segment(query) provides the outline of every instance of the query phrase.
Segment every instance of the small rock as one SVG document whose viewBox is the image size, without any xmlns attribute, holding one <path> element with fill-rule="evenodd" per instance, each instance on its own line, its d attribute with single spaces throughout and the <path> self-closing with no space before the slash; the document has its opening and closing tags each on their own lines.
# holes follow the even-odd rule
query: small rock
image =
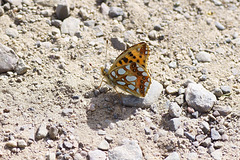
<svg viewBox="0 0 240 160">
<path fill-rule="evenodd" d="M 164 29 L 162 28 L 161 25 L 158 24 L 154 26 L 154 30 L 159 31 Z"/>
<path fill-rule="evenodd" d="M 51 22 L 52 25 L 58 28 L 60 28 L 62 24 L 62 21 L 61 20 L 53 19 Z"/>
<path fill-rule="evenodd" d="M 236 39 L 238 36 L 238 32 L 234 32 L 232 35 L 233 39 Z"/>
<path fill-rule="evenodd" d="M 200 51 L 200 52 L 196 54 L 196 58 L 198 61 L 199 62 L 211 62 L 211 55 L 208 53 L 204 51 Z"/>
<path fill-rule="evenodd" d="M 98 149 L 105 151 L 109 150 L 110 147 L 109 144 L 106 140 L 102 140 L 98 146 Z"/>
<path fill-rule="evenodd" d="M 109 13 L 109 9 L 110 11 L 109 7 L 105 4 L 107 3 L 101 3 L 100 10 L 103 15 L 108 15 Z"/>
<path fill-rule="evenodd" d="M 157 134 L 154 134 L 153 139 L 154 143 L 158 143 L 157 142 L 159 138 L 159 134 L 155 133 Z"/>
<path fill-rule="evenodd" d="M 24 141 L 26 140 L 18 140 L 17 145 L 19 148 L 25 148 L 27 145 L 28 144 Z"/>
<path fill-rule="evenodd" d="M 50 17 L 52 14 L 52 10 L 43 10 L 39 13 L 45 17 Z"/>
<path fill-rule="evenodd" d="M 39 125 L 41 126 L 39 127 L 37 132 L 36 135 L 36 139 L 39 140 L 47 136 L 48 132 L 48 131 L 45 124 L 41 124 L 43 125 Z"/>
<path fill-rule="evenodd" d="M 181 123 L 181 122 L 180 118 L 174 118 L 169 121 L 169 126 L 170 130 L 175 131 L 180 127 Z"/>
<path fill-rule="evenodd" d="M 18 31 L 16 29 L 12 28 L 7 28 L 5 32 L 9 37 L 16 38 L 19 36 L 18 33 Z"/>
<path fill-rule="evenodd" d="M 2 6 L 0 6 L 0 15 L 1 17 L 4 13 L 4 10 Z"/>
<path fill-rule="evenodd" d="M 168 111 L 171 117 L 176 118 L 180 117 L 182 110 L 179 105 L 175 102 L 171 102 L 169 105 L 169 110 Z"/>
<path fill-rule="evenodd" d="M 15 72 L 19 75 L 21 75 L 27 72 L 28 69 L 29 71 L 30 67 L 31 66 L 26 65 L 23 59 L 19 59 L 17 63 L 17 65 L 14 70 L 15 70 Z"/>
<path fill-rule="evenodd" d="M 57 138 L 58 134 L 58 130 L 55 126 L 51 126 L 49 129 L 49 137 L 54 140 L 55 139 Z"/>
<path fill-rule="evenodd" d="M 178 96 L 174 99 L 175 101 L 175 103 L 176 101 L 178 105 L 182 105 L 184 102 L 184 95 L 182 94 Z M 178 93 L 179 93 L 179 92 L 178 91 Z"/>
<path fill-rule="evenodd" d="M 150 40 L 156 40 L 157 38 L 157 32 L 154 30 L 153 30 L 149 32 L 148 36 Z"/>
<path fill-rule="evenodd" d="M 64 20 L 61 26 L 61 30 L 62 34 L 69 34 L 70 36 L 74 36 L 76 32 L 78 32 L 80 28 L 80 20 L 76 18 L 72 17 L 69 17 L 65 19 Z"/>
<path fill-rule="evenodd" d="M 6 146 L 10 148 L 14 148 L 17 147 L 17 142 L 16 142 L 12 140 L 11 140 L 7 142 L 6 145 Z"/>
<path fill-rule="evenodd" d="M 214 148 L 218 149 L 223 147 L 224 145 L 224 143 L 220 141 L 216 141 L 215 143 L 214 141 Z"/>
<path fill-rule="evenodd" d="M 190 83 L 187 88 L 185 94 L 185 98 L 188 105 L 193 108 L 199 111 L 200 112 L 206 112 L 210 111 L 214 104 L 215 104 L 216 100 L 216 99 L 215 95 L 207 90 L 200 84 L 198 84 Z"/>
<path fill-rule="evenodd" d="M 200 145 L 206 148 L 210 146 L 211 144 L 211 138 L 206 138 L 206 139 L 202 141 Z"/>
<path fill-rule="evenodd" d="M 168 86 L 166 88 L 166 92 L 169 94 L 174 94 L 178 93 L 178 89 L 174 87 Z"/>
<path fill-rule="evenodd" d="M 222 4 L 222 2 L 218 0 L 213 0 L 213 3 L 217 6 L 221 6 Z"/>
<path fill-rule="evenodd" d="M 198 134 L 195 138 L 198 142 L 202 142 L 207 136 L 208 135 L 201 134 L 199 136 Z"/>
<path fill-rule="evenodd" d="M 106 131 L 102 130 L 99 130 L 98 133 L 98 135 L 106 135 Z"/>
<path fill-rule="evenodd" d="M 106 160 L 106 153 L 100 150 L 95 150 L 93 151 L 89 151 L 88 154 L 89 160 Z"/>
<path fill-rule="evenodd" d="M 189 140 L 194 141 L 195 141 L 195 135 L 192 135 L 192 134 L 188 132 L 184 132 L 184 134 Z"/>
<path fill-rule="evenodd" d="M 192 80 L 188 79 L 182 84 L 184 87 L 189 87 L 187 86 L 191 83 L 196 83 Z M 186 90 L 185 89 L 185 91 L 186 91 Z"/>
<path fill-rule="evenodd" d="M 64 148 L 68 149 L 72 149 L 73 146 L 72 143 L 68 142 L 69 141 L 64 141 L 63 144 Z"/>
<path fill-rule="evenodd" d="M 215 22 L 215 26 L 218 28 L 216 29 L 223 30 L 226 28 L 219 22 Z"/>
<path fill-rule="evenodd" d="M 58 19 L 63 20 L 67 18 L 70 14 L 70 8 L 66 0 L 61 0 L 61 2 L 57 5 L 56 10 L 56 14 Z"/>
<path fill-rule="evenodd" d="M 73 109 L 71 108 L 67 108 L 62 110 L 62 115 L 64 116 L 68 116 L 72 114 L 73 114 Z"/>
<path fill-rule="evenodd" d="M 222 137 L 223 142 L 224 141 L 228 141 L 228 135 L 227 134 L 223 134 Z"/>
<path fill-rule="evenodd" d="M 184 135 L 184 130 L 181 128 L 180 128 L 175 131 L 175 135 L 179 137 L 183 137 Z"/>
<path fill-rule="evenodd" d="M 186 158 L 188 160 L 197 160 L 198 158 L 198 154 L 194 152 L 189 152 L 191 153 L 187 153 Z"/>
<path fill-rule="evenodd" d="M 194 118 L 198 118 L 199 117 L 199 113 L 200 112 L 196 111 L 192 113 L 192 115 Z"/>
<path fill-rule="evenodd" d="M 105 139 L 106 141 L 110 143 L 114 140 L 113 139 L 111 136 L 107 135 L 106 134 Z"/>
<path fill-rule="evenodd" d="M 231 87 L 229 86 L 220 86 L 221 91 L 222 89 L 223 94 L 226 94 L 231 92 Z"/>
<path fill-rule="evenodd" d="M 51 152 L 46 155 L 46 160 L 56 160 L 56 154 L 53 152 Z"/>
<path fill-rule="evenodd" d="M 213 108 L 214 111 L 218 111 L 219 114 L 223 116 L 225 116 L 229 115 L 232 111 L 232 107 L 228 105 L 221 106 L 217 105 L 216 104 Z"/>
<path fill-rule="evenodd" d="M 92 28 L 94 27 L 96 22 L 94 21 L 96 20 L 86 20 L 85 22 L 84 20 L 84 25 Z"/>
<path fill-rule="evenodd" d="M 211 131 L 211 139 L 214 140 L 220 140 L 221 138 L 221 136 L 218 131 L 214 128 L 212 128 Z"/>
<path fill-rule="evenodd" d="M 177 68 L 177 62 L 175 61 L 170 62 L 168 65 L 170 68 L 175 68 L 173 69 Z"/>
<path fill-rule="evenodd" d="M 180 156 L 177 152 L 173 152 L 169 154 L 168 157 L 165 158 L 165 160 L 180 160 Z"/>
<path fill-rule="evenodd" d="M 204 121 L 201 123 L 201 128 L 206 135 L 210 130 L 210 128 L 208 122 Z"/>
<path fill-rule="evenodd" d="M 109 14 L 109 15 L 111 18 L 115 17 L 122 16 L 124 13 L 122 9 L 123 8 L 115 7 L 110 7 Z"/>
<path fill-rule="evenodd" d="M 142 152 L 140 147 L 137 142 L 138 141 L 125 139 L 120 146 L 118 146 L 109 151 L 108 154 L 110 160 L 142 160 L 143 158 Z"/>
<path fill-rule="evenodd" d="M 213 94 L 217 97 L 221 97 L 223 94 L 222 90 L 219 88 L 215 88 L 213 92 Z"/>
<path fill-rule="evenodd" d="M 146 135 L 150 135 L 151 133 L 151 132 L 150 128 L 146 127 L 144 129 Z"/>
<path fill-rule="evenodd" d="M 125 50 L 126 46 L 123 40 L 124 39 L 118 38 L 111 38 L 111 42 L 113 47 L 118 50 Z"/>
<path fill-rule="evenodd" d="M 214 159 L 215 160 L 222 160 L 222 152 L 219 148 L 218 150 L 216 150 L 212 152 L 211 151 L 211 155 Z"/>
</svg>

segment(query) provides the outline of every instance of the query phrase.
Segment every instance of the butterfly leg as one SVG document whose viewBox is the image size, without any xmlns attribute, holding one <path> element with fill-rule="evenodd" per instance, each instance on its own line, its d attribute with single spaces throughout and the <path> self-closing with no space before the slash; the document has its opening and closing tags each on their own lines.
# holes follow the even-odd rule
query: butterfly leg
<svg viewBox="0 0 240 160">
<path fill-rule="evenodd" d="M 115 87 L 113 87 L 116 92 L 117 93 L 119 97 L 119 101 L 122 106 L 123 104 L 122 97 Z"/>
</svg>

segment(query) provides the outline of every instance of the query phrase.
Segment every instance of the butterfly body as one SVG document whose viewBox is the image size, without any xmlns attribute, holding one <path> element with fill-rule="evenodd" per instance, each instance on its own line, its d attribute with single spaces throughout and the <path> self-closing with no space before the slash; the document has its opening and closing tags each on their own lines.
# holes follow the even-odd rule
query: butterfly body
<svg viewBox="0 0 240 160">
<path fill-rule="evenodd" d="M 149 49 L 148 45 L 144 42 L 142 42 L 131 47 L 126 50 L 121 54 L 117 57 L 115 61 L 109 70 L 105 68 L 101 68 L 102 75 L 104 76 L 107 81 L 107 83 L 115 88 L 116 86 L 129 93 L 135 96 L 140 97 L 145 97 L 149 88 L 151 83 L 151 79 L 148 72 L 146 68 L 147 66 L 147 62 L 149 55 Z"/>
</svg>

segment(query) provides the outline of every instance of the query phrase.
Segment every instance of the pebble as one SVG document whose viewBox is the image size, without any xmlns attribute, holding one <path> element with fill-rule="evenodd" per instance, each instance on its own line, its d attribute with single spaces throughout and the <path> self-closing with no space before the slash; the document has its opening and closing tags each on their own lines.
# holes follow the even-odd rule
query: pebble
<svg viewBox="0 0 240 160">
<path fill-rule="evenodd" d="M 180 160 L 180 156 L 177 152 L 173 152 L 169 154 L 168 157 L 165 158 L 165 160 Z"/>
<path fill-rule="evenodd" d="M 62 115 L 65 116 L 71 116 L 69 115 L 73 114 L 73 109 L 71 108 L 67 108 L 62 110 Z"/>
<path fill-rule="evenodd" d="M 215 160 L 222 160 L 222 153 L 221 149 L 217 149 L 219 150 L 216 150 L 212 152 L 211 151 L 211 155 L 214 159 Z"/>
<path fill-rule="evenodd" d="M 221 97 L 223 94 L 222 90 L 219 88 L 215 88 L 213 92 L 213 94 L 217 97 Z"/>
<path fill-rule="evenodd" d="M 222 4 L 222 2 L 218 0 L 213 0 L 212 2 L 217 6 L 221 6 Z"/>
<path fill-rule="evenodd" d="M 233 110 L 231 106 L 229 105 L 219 106 L 221 105 L 215 105 L 213 108 L 214 111 L 218 111 L 219 114 L 223 116 L 225 116 L 229 115 L 232 111 Z"/>
<path fill-rule="evenodd" d="M 211 55 L 208 53 L 204 51 L 201 51 L 196 54 L 196 58 L 198 62 L 211 62 L 212 60 L 211 59 Z"/>
<path fill-rule="evenodd" d="M 179 128 L 175 131 L 175 135 L 179 137 L 183 137 L 184 135 L 184 129 L 180 128 Z"/>
<path fill-rule="evenodd" d="M 110 146 L 108 142 L 106 140 L 102 140 L 98 146 L 98 149 L 105 151 L 109 150 Z"/>
<path fill-rule="evenodd" d="M 57 127 L 53 126 L 52 125 L 49 129 L 49 137 L 54 140 L 55 139 L 56 139 L 58 135 L 58 131 Z"/>
<path fill-rule="evenodd" d="M 101 3 L 100 10 L 103 15 L 108 15 L 109 13 L 109 9 L 110 11 L 109 7 L 105 4 L 107 3 Z"/>
<path fill-rule="evenodd" d="M 144 129 L 146 135 L 150 135 L 151 133 L 151 132 L 150 128 L 146 127 Z"/>
<path fill-rule="evenodd" d="M 184 134 L 189 140 L 194 141 L 195 141 L 195 135 L 192 134 L 188 132 L 184 132 Z"/>
<path fill-rule="evenodd" d="M 177 68 L 177 62 L 175 61 L 170 62 L 168 65 L 170 68 L 175 68 L 173 69 Z"/>
<path fill-rule="evenodd" d="M 182 112 L 182 110 L 179 105 L 175 102 L 171 102 L 169 105 L 169 110 L 168 111 L 171 117 L 176 118 L 180 117 L 180 116 Z"/>
<path fill-rule="evenodd" d="M 17 147 L 17 142 L 13 140 L 11 140 L 7 142 L 6 145 L 6 146 L 10 148 L 14 148 Z"/>
<path fill-rule="evenodd" d="M 20 58 L 20 60 L 19 58 L 16 66 L 14 70 L 15 70 L 15 71 L 18 75 L 22 75 L 27 72 L 30 68 L 30 66 L 26 65 L 26 64 L 23 59 Z"/>
<path fill-rule="evenodd" d="M 84 24 L 85 26 L 93 28 L 94 27 L 96 22 L 94 21 L 96 20 L 87 20 L 83 22 L 85 23 Z"/>
<path fill-rule="evenodd" d="M 102 130 L 99 130 L 98 133 L 98 135 L 106 135 L 106 131 Z"/>
<path fill-rule="evenodd" d="M 63 20 L 65 21 L 62 22 L 61 29 L 61 33 L 64 34 L 69 34 L 70 36 L 74 36 L 76 32 L 78 32 L 80 28 L 80 20 L 77 18 L 71 17 L 69 17 Z"/>
<path fill-rule="evenodd" d="M 20 148 L 25 148 L 27 146 L 27 142 L 26 144 L 25 140 L 22 139 L 17 141 L 17 146 Z"/>
<path fill-rule="evenodd" d="M 206 138 L 206 139 L 202 141 L 200 145 L 206 148 L 210 146 L 211 144 L 211 138 L 207 137 L 209 138 Z"/>
<path fill-rule="evenodd" d="M 36 139 L 39 140 L 46 137 L 48 133 L 48 131 L 45 124 L 41 124 L 39 128 L 38 129 L 37 133 L 36 134 Z"/>
<path fill-rule="evenodd" d="M 182 85 L 185 87 L 189 87 L 187 86 L 191 83 L 195 83 L 193 80 L 189 79 L 187 79 Z M 186 90 L 185 91 L 186 93 Z"/>
<path fill-rule="evenodd" d="M 201 128 L 204 133 L 206 134 L 210 131 L 210 127 L 208 122 L 204 121 L 201 123 Z"/>
<path fill-rule="evenodd" d="M 192 113 L 192 117 L 197 118 L 199 117 L 199 113 L 200 112 L 196 111 Z"/>
<path fill-rule="evenodd" d="M 109 149 L 108 155 L 110 160 L 142 160 L 143 158 L 142 152 L 140 146 L 139 146 L 137 141 L 135 140 L 124 139 L 121 145 L 114 148 L 110 150 Z"/>
<path fill-rule="evenodd" d="M 109 14 L 109 15 L 111 18 L 115 17 L 122 16 L 124 13 L 122 9 L 123 8 L 115 7 L 110 7 Z"/>
<path fill-rule="evenodd" d="M 123 105 L 131 107 L 149 107 L 157 102 L 158 99 L 163 90 L 163 86 L 157 81 L 153 79 L 152 79 L 150 87 L 147 94 L 144 98 L 141 98 L 130 95 L 122 96 L 122 99 Z"/>
<path fill-rule="evenodd" d="M 169 94 L 174 94 L 178 93 L 178 89 L 174 87 L 168 86 L 166 88 L 166 92 Z"/>
<path fill-rule="evenodd" d="M 4 10 L 2 6 L 0 6 L 0 15 L 1 17 L 4 13 Z"/>
<path fill-rule="evenodd" d="M 228 139 L 229 139 L 227 134 L 223 134 L 222 137 L 223 142 L 224 141 L 228 141 Z"/>
<path fill-rule="evenodd" d="M 62 21 L 57 19 L 53 19 L 51 22 L 51 25 L 56 26 L 54 27 L 60 28 L 62 24 Z"/>
<path fill-rule="evenodd" d="M 222 89 L 223 94 L 226 94 L 231 92 L 231 87 L 229 86 L 220 86 L 221 91 Z"/>
<path fill-rule="evenodd" d="M 195 152 L 189 152 L 191 153 L 187 153 L 186 158 L 188 160 L 197 160 L 198 158 L 198 154 Z"/>
<path fill-rule="evenodd" d="M 238 36 L 239 35 L 238 32 L 234 32 L 232 35 L 233 39 L 236 39 Z"/>
<path fill-rule="evenodd" d="M 175 101 L 175 103 L 176 101 L 178 105 L 182 105 L 184 102 L 184 95 L 182 94 L 178 96 L 174 99 Z"/>
<path fill-rule="evenodd" d="M 214 104 L 215 104 L 216 100 L 216 99 L 215 95 L 207 90 L 200 84 L 190 83 L 187 88 L 185 94 L 185 98 L 188 105 L 196 110 L 200 112 L 206 112 L 210 111 Z"/>
<path fill-rule="evenodd" d="M 63 0 L 61 1 L 60 2 L 57 6 L 56 9 L 56 15 L 58 19 L 63 20 L 67 18 L 70 14 L 70 8 L 66 0 Z"/>
<path fill-rule="evenodd" d="M 68 149 L 72 149 L 73 146 L 72 143 L 68 142 L 69 141 L 64 141 L 63 144 L 64 148 Z"/>
<path fill-rule="evenodd" d="M 179 118 L 174 118 L 169 121 L 169 126 L 170 130 L 175 131 L 180 127 L 181 123 L 181 119 Z"/>
<path fill-rule="evenodd" d="M 89 151 L 88 154 L 89 160 L 106 160 L 107 156 L 106 158 L 106 153 L 100 150 L 95 150 L 93 151 Z"/>
<path fill-rule="evenodd" d="M 216 23 L 215 21 L 215 24 L 216 28 L 220 30 L 224 30 L 225 28 L 221 23 L 217 21 Z"/>
<path fill-rule="evenodd" d="M 217 149 L 222 148 L 224 145 L 224 143 L 220 141 L 216 141 L 215 143 L 214 141 L 214 148 Z"/>
<path fill-rule="evenodd" d="M 19 37 L 18 32 L 16 29 L 12 28 L 7 28 L 5 32 L 6 34 L 7 35 L 12 38 L 16 38 Z"/>
<path fill-rule="evenodd" d="M 156 40 L 157 38 L 157 32 L 154 30 L 153 30 L 149 32 L 148 35 L 149 39 L 152 40 Z"/>
<path fill-rule="evenodd" d="M 106 141 L 110 143 L 114 140 L 113 139 L 111 136 L 107 135 L 106 134 L 105 139 Z"/>
<path fill-rule="evenodd" d="M 200 81 L 206 81 L 207 79 L 207 75 L 203 74 L 205 75 L 201 75 L 199 78 Z"/>
<path fill-rule="evenodd" d="M 211 139 L 214 140 L 220 140 L 221 138 L 221 136 L 218 131 L 214 128 L 212 128 L 211 131 Z"/>
<path fill-rule="evenodd" d="M 158 31 L 163 30 L 163 29 L 160 24 L 156 24 L 154 27 L 154 30 Z"/>
<path fill-rule="evenodd" d="M 126 46 L 123 40 L 124 39 L 118 38 L 111 38 L 111 42 L 113 47 L 118 50 L 125 50 Z"/>
<path fill-rule="evenodd" d="M 44 16 L 45 17 L 50 17 L 52 14 L 52 10 L 44 10 L 40 11 L 40 14 Z"/>
<path fill-rule="evenodd" d="M 202 142 L 206 137 L 207 139 L 207 135 L 201 134 L 199 136 L 198 134 L 195 138 L 198 142 Z"/>
<path fill-rule="evenodd" d="M 153 142 L 156 143 L 157 143 L 157 142 L 159 138 L 159 134 L 155 133 L 157 134 L 154 134 L 153 138 Z"/>
</svg>

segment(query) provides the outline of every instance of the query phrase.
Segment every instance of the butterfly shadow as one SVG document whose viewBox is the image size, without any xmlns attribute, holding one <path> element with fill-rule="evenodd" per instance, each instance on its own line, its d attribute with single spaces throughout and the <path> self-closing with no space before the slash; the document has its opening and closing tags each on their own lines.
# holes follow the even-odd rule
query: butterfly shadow
<svg viewBox="0 0 240 160">
<path fill-rule="evenodd" d="M 122 97 L 126 98 L 127 96 L 131 97 L 131 95 L 124 95 L 120 93 L 108 92 L 107 93 L 101 94 L 95 97 L 92 97 L 90 101 L 90 106 L 88 107 L 92 109 L 87 110 L 87 123 L 91 129 L 98 130 L 99 130 L 99 126 L 102 129 L 110 127 L 111 125 L 128 118 L 132 115 L 136 114 L 136 110 L 140 107 L 129 107 L 122 105 L 122 99 L 119 98 Z M 91 108 L 91 106 L 95 106 L 93 107 Z"/>
</svg>

